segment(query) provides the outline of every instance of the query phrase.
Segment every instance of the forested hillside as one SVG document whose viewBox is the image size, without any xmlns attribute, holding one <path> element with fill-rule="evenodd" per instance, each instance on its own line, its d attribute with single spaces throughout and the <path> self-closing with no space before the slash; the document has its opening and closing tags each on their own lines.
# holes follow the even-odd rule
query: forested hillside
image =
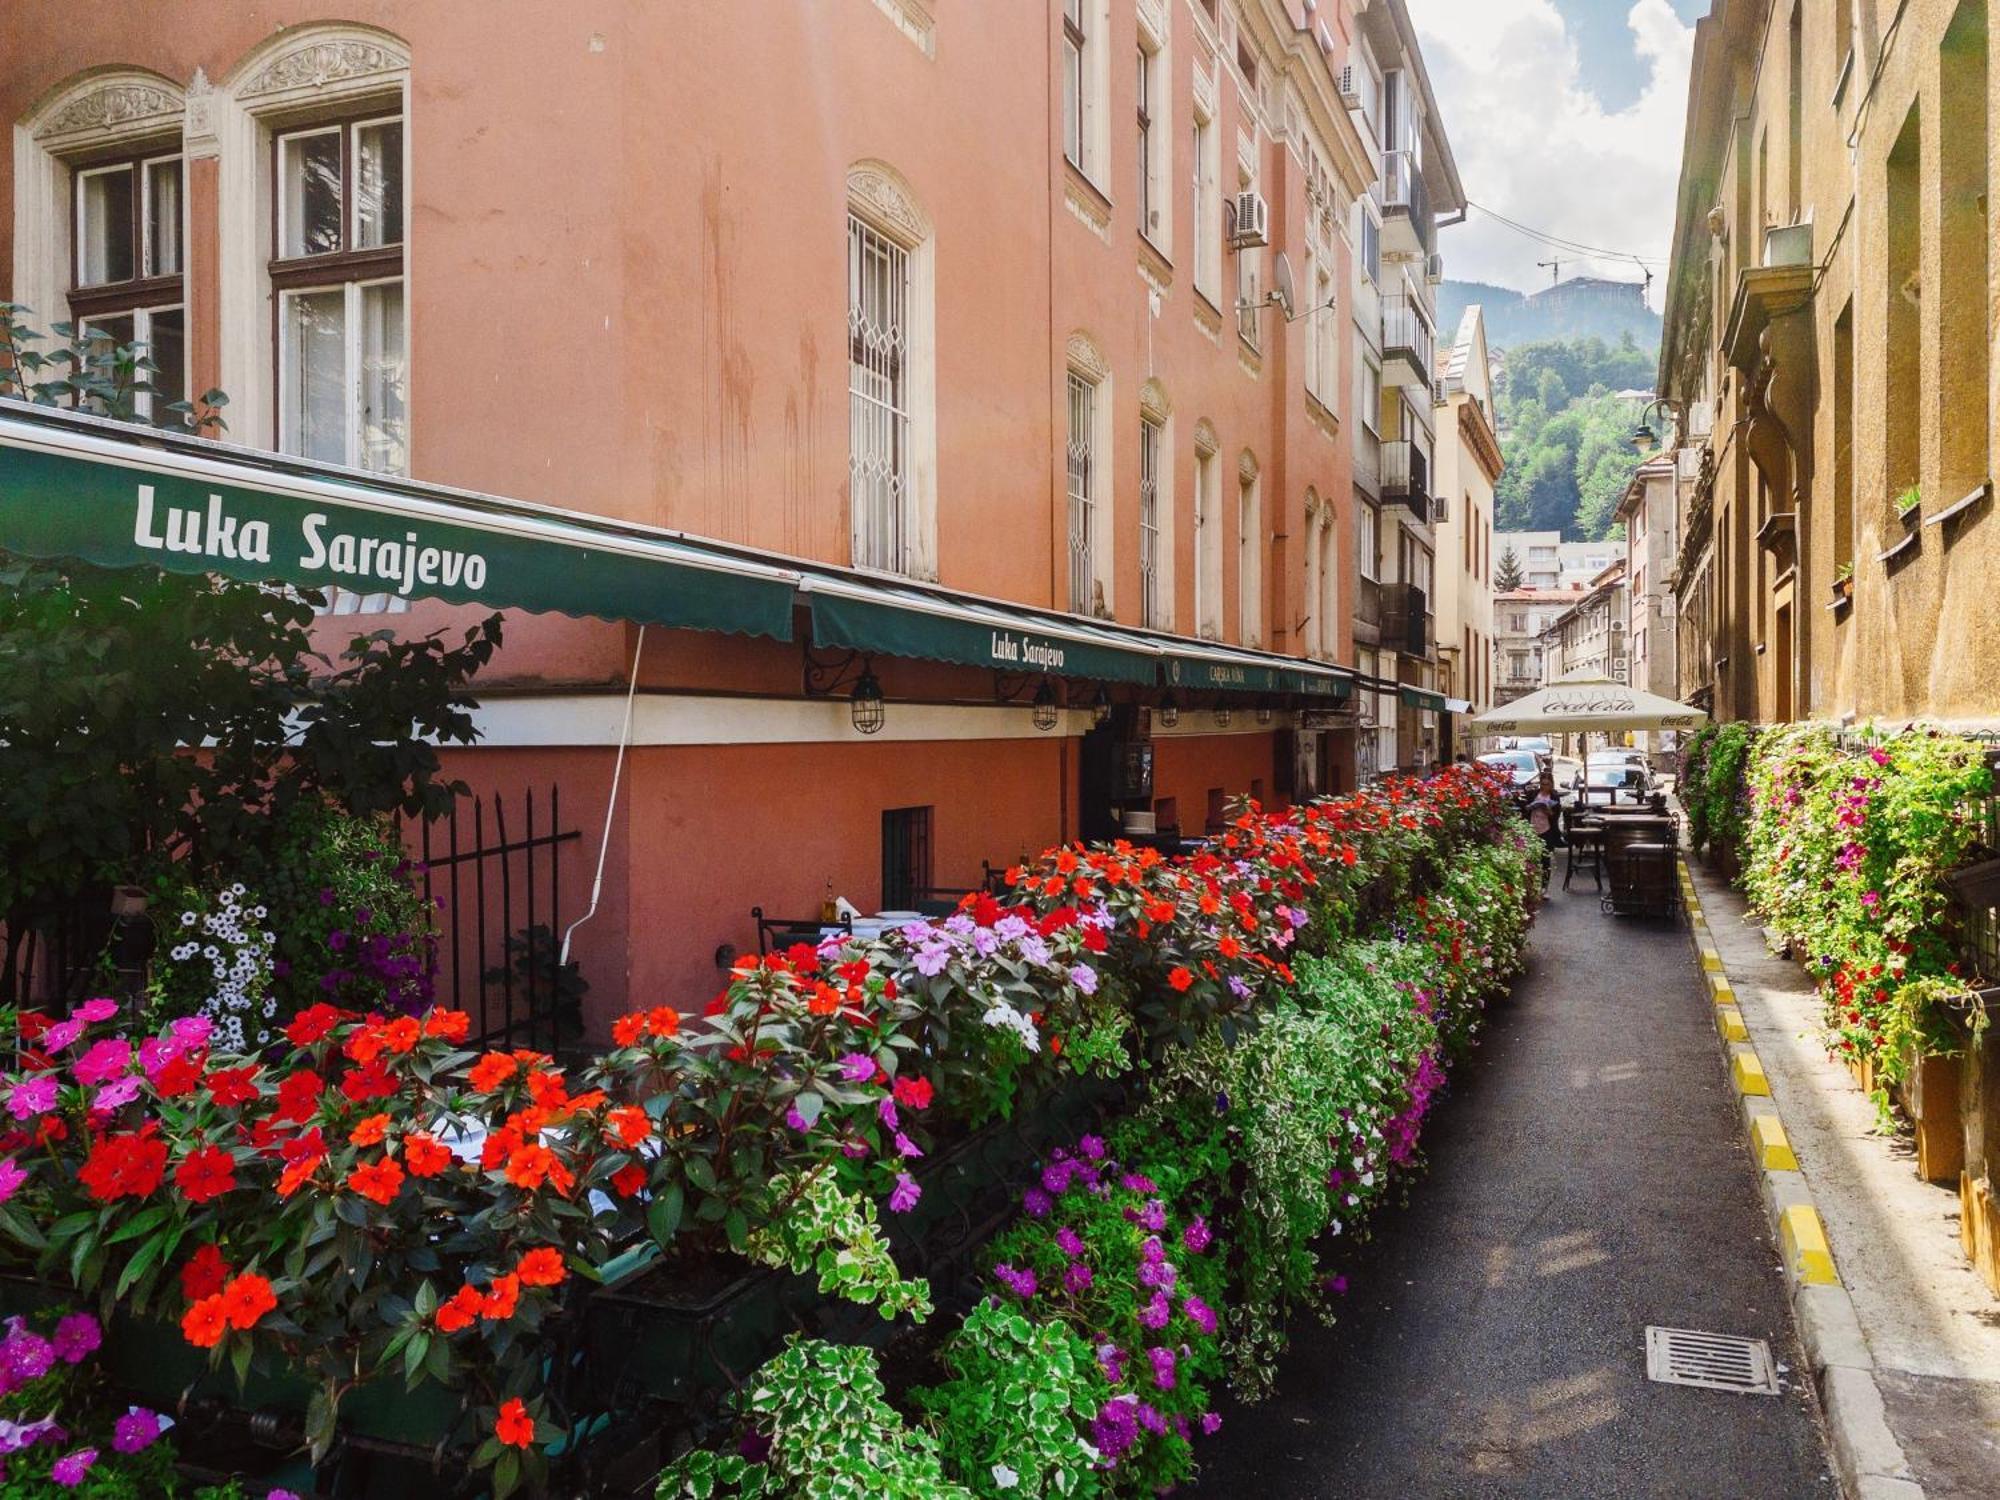
<svg viewBox="0 0 2000 1500">
<path fill-rule="evenodd" d="M 1505 352 L 1495 387 L 1496 412 L 1506 466 L 1495 496 L 1498 530 L 1560 530 L 1566 540 L 1598 540 L 1610 531 L 1616 505 L 1641 458 L 1628 443 L 1637 415 L 1631 402 L 1616 399 L 1614 392 L 1652 387 L 1656 355 L 1627 333 L 1610 345 L 1598 337 L 1529 343 Z"/>
</svg>

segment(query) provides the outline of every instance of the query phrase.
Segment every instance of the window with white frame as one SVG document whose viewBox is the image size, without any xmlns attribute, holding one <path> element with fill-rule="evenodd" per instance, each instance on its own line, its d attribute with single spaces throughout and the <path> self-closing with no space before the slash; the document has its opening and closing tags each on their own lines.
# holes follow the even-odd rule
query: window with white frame
<svg viewBox="0 0 2000 1500">
<path fill-rule="evenodd" d="M 1211 435 L 1206 443 L 1198 432 L 1194 485 L 1194 529 L 1195 551 L 1194 604 L 1197 633 L 1205 639 L 1220 640 L 1222 632 L 1222 568 L 1223 546 L 1219 460 Z"/>
<path fill-rule="evenodd" d="M 1322 654 L 1321 642 L 1324 625 L 1320 610 L 1320 580 L 1321 554 L 1317 542 L 1320 524 L 1320 502 L 1309 488 L 1305 504 L 1306 532 L 1307 541 L 1304 551 L 1304 619 L 1302 632 L 1304 649 L 1308 656 L 1317 657 Z"/>
<path fill-rule="evenodd" d="M 1362 425 L 1371 433 L 1379 435 L 1382 427 L 1382 377 L 1380 365 L 1373 355 L 1364 353 L 1358 364 L 1358 382 L 1357 401 Z"/>
<path fill-rule="evenodd" d="M 1319 586 L 1317 613 L 1321 622 L 1320 653 L 1326 659 L 1333 659 L 1338 653 L 1338 627 L 1340 600 L 1339 550 L 1334 507 L 1330 500 L 1323 505 L 1316 545 L 1319 556 Z"/>
<path fill-rule="evenodd" d="M 1379 285 L 1381 278 L 1381 225 L 1364 202 L 1357 202 L 1356 212 L 1359 218 L 1359 234 L 1361 247 L 1360 264 L 1363 274 L 1369 283 Z"/>
<path fill-rule="evenodd" d="M 1192 173 L 1191 222 L 1193 237 L 1193 273 L 1195 289 L 1213 305 L 1220 303 L 1220 265 L 1222 225 L 1219 177 L 1220 167 L 1220 133 L 1212 117 L 1197 105 L 1194 111 L 1190 154 Z"/>
<path fill-rule="evenodd" d="M 1105 105 L 1109 89 L 1108 0 L 1063 0 L 1061 55 L 1063 106 L 1064 156 L 1100 190 L 1106 189 L 1104 165 L 1109 153 L 1109 116 Z"/>
<path fill-rule="evenodd" d="M 907 248 L 851 212 L 848 218 L 848 318 L 850 361 L 850 495 L 854 565 L 899 572 L 908 570 L 912 446 L 909 390 L 911 339 L 910 253 Z"/>
<path fill-rule="evenodd" d="M 1307 335 L 1310 364 L 1315 376 L 1312 392 L 1330 412 L 1338 412 L 1339 373 L 1338 368 L 1338 312 L 1335 306 L 1334 276 L 1331 253 L 1320 256 L 1309 280 L 1313 297 Z"/>
<path fill-rule="evenodd" d="M 1380 547 L 1380 514 L 1374 505 L 1358 501 L 1355 507 L 1357 542 L 1357 569 L 1360 577 L 1373 581 L 1379 581 Z"/>
<path fill-rule="evenodd" d="M 1265 538 L 1262 520 L 1259 478 L 1254 459 L 1246 454 L 1239 471 L 1238 577 L 1239 609 L 1239 640 L 1246 645 L 1261 645 L 1263 637 L 1263 563 Z"/>
<path fill-rule="evenodd" d="M 1100 605 L 1094 552 L 1099 476 L 1095 446 L 1098 386 L 1083 374 L 1073 370 L 1067 376 L 1067 489 L 1069 608 L 1074 613 L 1093 614 Z"/>
<path fill-rule="evenodd" d="M 1172 145 L 1170 56 L 1165 38 L 1153 34 L 1142 14 L 1138 29 L 1136 96 L 1138 153 L 1138 229 L 1152 245 L 1170 256 L 1172 241 Z"/>
<path fill-rule="evenodd" d="M 396 113 L 377 112 L 280 132 L 273 142 L 275 245 L 268 271 L 277 305 L 278 445 L 282 451 L 318 460 L 401 474 L 408 468 L 408 365 L 404 270 L 403 119 Z"/>
<path fill-rule="evenodd" d="M 165 418 L 167 405 L 186 398 L 187 374 L 184 255 L 183 158 L 176 142 L 77 165 L 71 177 L 73 262 L 68 297 L 70 316 L 100 348 L 142 345 L 153 366 L 135 403 L 140 417 Z"/>
<path fill-rule="evenodd" d="M 1139 564 L 1141 595 L 1141 624 L 1151 628 L 1162 628 L 1168 623 L 1162 588 L 1165 576 L 1161 560 L 1161 479 L 1164 461 L 1164 435 L 1162 425 L 1149 417 L 1142 417 L 1140 424 L 1139 524 L 1140 528 Z"/>
</svg>

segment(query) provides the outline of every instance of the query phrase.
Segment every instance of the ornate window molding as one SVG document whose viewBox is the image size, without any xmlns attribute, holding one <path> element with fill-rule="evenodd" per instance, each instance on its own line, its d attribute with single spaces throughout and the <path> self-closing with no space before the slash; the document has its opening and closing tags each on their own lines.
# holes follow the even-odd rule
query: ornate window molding
<svg viewBox="0 0 2000 1500">
<path fill-rule="evenodd" d="M 1215 429 L 1209 419 L 1203 418 L 1196 422 L 1193 434 L 1194 445 L 1198 454 L 1204 456 L 1212 456 L 1219 451 L 1219 439 Z"/>
<path fill-rule="evenodd" d="M 1150 377 L 1140 386 L 1139 399 L 1142 415 L 1148 420 L 1162 422 L 1172 415 L 1172 402 L 1162 382 L 1156 377 Z"/>
<path fill-rule="evenodd" d="M 1069 335 L 1066 347 L 1066 358 L 1068 367 L 1095 384 L 1109 377 L 1110 368 L 1093 339 L 1087 333 L 1076 331 Z"/>
<path fill-rule="evenodd" d="M 919 205 L 907 182 L 895 169 L 880 161 L 865 160 L 852 165 L 848 174 L 848 195 L 850 207 L 891 237 L 911 248 L 932 237 L 931 219 Z"/>
</svg>

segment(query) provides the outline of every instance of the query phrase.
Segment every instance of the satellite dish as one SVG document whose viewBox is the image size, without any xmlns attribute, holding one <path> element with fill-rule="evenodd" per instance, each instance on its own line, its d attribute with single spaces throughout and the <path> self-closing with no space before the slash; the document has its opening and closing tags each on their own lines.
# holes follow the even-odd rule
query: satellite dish
<svg viewBox="0 0 2000 1500">
<path fill-rule="evenodd" d="M 1296 306 L 1296 295 L 1294 278 L 1288 257 L 1280 250 L 1275 257 L 1273 269 L 1273 287 L 1271 296 L 1281 307 L 1284 315 L 1288 321 L 1293 318 Z"/>
</svg>

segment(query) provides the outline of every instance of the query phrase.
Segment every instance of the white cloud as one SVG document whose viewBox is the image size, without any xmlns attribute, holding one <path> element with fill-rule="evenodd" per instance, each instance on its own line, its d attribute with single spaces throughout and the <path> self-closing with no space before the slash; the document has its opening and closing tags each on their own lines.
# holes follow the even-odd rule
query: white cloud
<svg viewBox="0 0 2000 1500">
<path fill-rule="evenodd" d="M 1580 243 L 1665 258 L 1670 244 L 1693 39 L 1693 27 L 1680 22 L 1667 0 L 1634 0 L 1626 18 L 1646 87 L 1628 107 L 1610 111 L 1581 82 L 1577 49 L 1553 0 L 1412 0 L 1411 12 L 1467 197 L 1522 223 Z M 1631 262 L 1586 261 L 1539 245 L 1473 210 L 1466 224 L 1446 230 L 1441 242 L 1449 276 L 1529 289 L 1549 279 L 1535 262 L 1562 255 L 1562 273 L 1639 277 Z M 1662 289 L 1656 273 L 1654 305 Z"/>
</svg>

